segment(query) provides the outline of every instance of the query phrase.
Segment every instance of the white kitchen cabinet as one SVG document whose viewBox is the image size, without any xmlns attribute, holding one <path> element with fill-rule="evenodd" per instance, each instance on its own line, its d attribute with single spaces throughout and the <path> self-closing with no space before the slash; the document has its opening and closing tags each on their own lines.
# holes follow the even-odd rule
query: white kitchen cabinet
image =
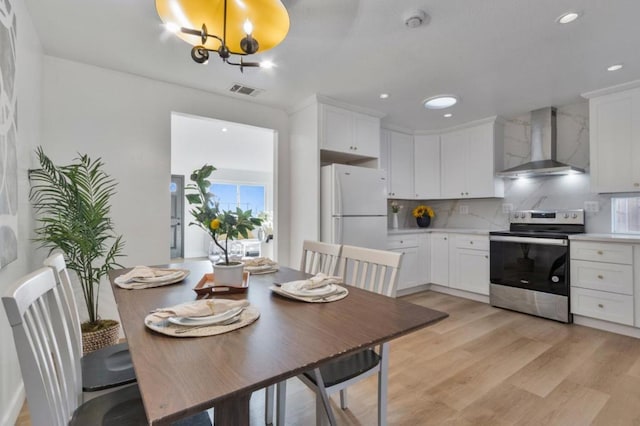
<svg viewBox="0 0 640 426">
<path fill-rule="evenodd" d="M 432 232 L 431 237 L 431 243 L 430 264 L 431 268 L 430 275 L 430 282 L 442 286 L 449 286 L 449 233 Z"/>
<path fill-rule="evenodd" d="M 441 197 L 454 199 L 500 197 L 504 197 L 504 184 L 502 179 L 495 177 L 495 172 L 503 169 L 503 125 L 494 119 L 489 121 L 444 133 L 440 136 L 441 144 Z"/>
<path fill-rule="evenodd" d="M 590 163 L 591 187 L 592 192 L 606 193 L 640 191 L 640 170 L 637 166 L 640 162 L 640 87 L 622 91 L 598 95 L 601 91 L 585 95 L 589 100 Z"/>
<path fill-rule="evenodd" d="M 419 284 L 425 284 L 431 282 L 431 233 L 419 233 L 418 236 L 418 268 Z"/>
<path fill-rule="evenodd" d="M 572 241 L 570 247 L 570 271 L 571 313 L 627 325 L 634 325 L 633 245 L 628 244 L 580 241 Z"/>
<path fill-rule="evenodd" d="M 400 235 L 388 236 L 387 250 L 403 254 L 398 275 L 397 291 L 403 290 L 409 288 L 422 284 L 420 281 L 418 253 L 419 249 L 418 234 L 404 234 Z"/>
<path fill-rule="evenodd" d="M 341 153 L 359 157 L 378 158 L 380 154 L 380 118 L 370 116 L 331 105 L 320 104 L 320 148 L 323 150 Z"/>
<path fill-rule="evenodd" d="M 384 135 L 383 137 L 388 145 L 388 162 L 389 166 L 388 175 L 388 185 L 389 198 L 402 199 L 414 199 L 414 172 L 413 165 L 414 147 L 413 138 L 411 135 L 389 130 L 383 130 Z"/>
<path fill-rule="evenodd" d="M 440 182 L 440 135 L 416 135 L 414 139 L 414 190 L 416 199 L 437 199 L 441 197 Z"/>
<path fill-rule="evenodd" d="M 450 254 L 449 283 L 450 287 L 475 293 L 485 295 L 489 295 L 489 285 L 490 281 L 489 266 L 489 239 L 488 235 L 463 234 L 450 234 Z"/>
</svg>

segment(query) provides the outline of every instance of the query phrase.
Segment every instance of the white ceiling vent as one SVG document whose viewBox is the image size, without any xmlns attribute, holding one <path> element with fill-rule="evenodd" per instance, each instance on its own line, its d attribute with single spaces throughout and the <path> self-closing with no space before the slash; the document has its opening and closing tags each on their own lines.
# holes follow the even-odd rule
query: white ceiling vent
<svg viewBox="0 0 640 426">
<path fill-rule="evenodd" d="M 229 90 L 234 93 L 245 95 L 252 96 L 254 97 L 263 92 L 263 90 L 242 85 L 238 83 L 234 83 L 230 88 Z"/>
</svg>

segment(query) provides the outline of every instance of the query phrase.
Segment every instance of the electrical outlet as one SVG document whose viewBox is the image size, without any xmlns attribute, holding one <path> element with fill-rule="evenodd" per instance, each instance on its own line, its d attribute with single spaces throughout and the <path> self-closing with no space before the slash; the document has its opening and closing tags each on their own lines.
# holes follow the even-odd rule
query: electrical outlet
<svg viewBox="0 0 640 426">
<path fill-rule="evenodd" d="M 584 210 L 587 212 L 598 212 L 599 210 L 599 203 L 595 201 L 585 201 L 584 204 Z"/>
<path fill-rule="evenodd" d="M 512 210 L 513 212 L 513 204 L 508 203 L 504 203 L 503 205 L 502 203 L 502 213 L 509 214 Z"/>
<path fill-rule="evenodd" d="M 459 212 L 461 215 L 465 215 L 469 214 L 469 209 L 468 205 L 460 205 L 459 208 Z"/>
</svg>

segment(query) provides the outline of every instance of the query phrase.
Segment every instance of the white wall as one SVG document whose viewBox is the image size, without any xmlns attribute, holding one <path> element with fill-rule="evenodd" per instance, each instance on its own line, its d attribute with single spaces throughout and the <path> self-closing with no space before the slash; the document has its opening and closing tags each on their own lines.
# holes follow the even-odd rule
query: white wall
<svg viewBox="0 0 640 426">
<path fill-rule="evenodd" d="M 266 190 L 266 199 L 265 210 L 274 211 L 273 182 L 274 158 L 274 130 L 267 129 L 199 117 L 188 116 L 173 113 L 171 133 L 171 173 L 185 176 L 185 184 L 191 184 L 189 177 L 192 171 L 207 163 L 217 167 L 210 179 L 212 181 L 236 183 L 240 182 L 264 185 Z M 190 207 L 185 200 L 184 225 L 185 236 L 184 249 L 184 258 L 205 257 L 211 237 L 198 227 L 188 225 L 193 219 L 189 213 Z M 274 244 L 263 244 L 265 250 L 269 250 Z M 265 252 L 266 257 L 274 254 Z M 280 239 L 276 234 L 275 243 Z M 227 129 L 223 133 L 222 128 Z"/>
<path fill-rule="evenodd" d="M 30 240 L 33 223 L 31 208 L 28 199 L 29 184 L 27 178 L 27 170 L 32 167 L 34 158 L 32 154 L 36 146 L 40 144 L 40 137 L 42 66 L 42 49 L 30 16 L 22 0 L 12 0 L 17 19 L 17 46 L 16 85 L 18 96 L 18 193 L 19 200 L 18 209 L 18 259 L 0 270 L 0 292 L 19 278 L 39 266 L 39 262 L 34 257 L 33 246 Z M 24 399 L 24 390 L 19 365 L 17 359 L 11 331 L 3 308 L 0 303 L 0 368 L 0 425 L 10 425 L 14 424 Z"/>
<path fill-rule="evenodd" d="M 171 113 L 176 112 L 248 124 L 277 130 L 279 144 L 276 148 L 279 167 L 276 172 L 280 186 L 276 191 L 280 223 L 287 224 L 289 207 L 288 190 L 288 117 L 284 111 L 241 100 L 57 58 L 44 56 L 43 105 L 43 143 L 45 150 L 55 162 L 64 163 L 80 152 L 104 159 L 107 170 L 119 183 L 113 203 L 112 216 L 117 232 L 124 235 L 126 257 L 121 261 L 124 266 L 166 263 L 169 259 L 169 244 L 171 125 Z M 108 285 L 102 285 L 101 308 L 103 318 L 118 318 Z M 288 260 L 288 239 L 287 226 L 280 226 L 279 261 L 286 265 Z"/>
</svg>

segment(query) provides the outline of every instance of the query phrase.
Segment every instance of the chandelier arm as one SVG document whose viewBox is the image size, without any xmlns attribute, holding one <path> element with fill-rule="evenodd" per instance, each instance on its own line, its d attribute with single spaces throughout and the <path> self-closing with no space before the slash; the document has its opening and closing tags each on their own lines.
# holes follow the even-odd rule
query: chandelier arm
<svg viewBox="0 0 640 426">
<path fill-rule="evenodd" d="M 210 37 L 215 39 L 221 42 L 222 44 L 223 40 L 218 36 L 213 34 L 205 33 L 204 34 L 201 30 L 197 30 L 184 27 L 183 26 L 180 30 L 180 31 L 186 34 L 194 35 L 203 37 L 203 42 L 207 40 L 205 39 Z"/>
</svg>

